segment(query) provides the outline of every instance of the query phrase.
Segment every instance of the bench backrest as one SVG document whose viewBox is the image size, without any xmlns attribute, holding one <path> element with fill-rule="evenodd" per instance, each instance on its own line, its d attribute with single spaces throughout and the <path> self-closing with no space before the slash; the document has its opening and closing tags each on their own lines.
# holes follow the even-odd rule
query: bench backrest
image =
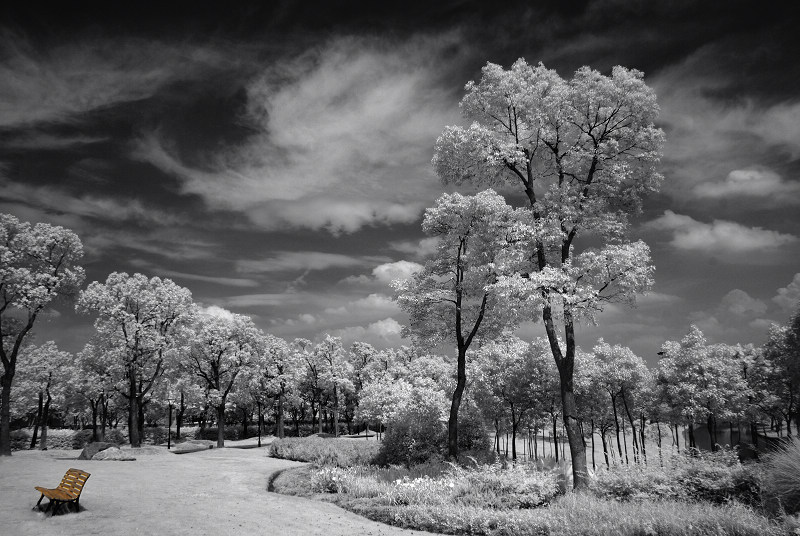
<svg viewBox="0 0 800 536">
<path fill-rule="evenodd" d="M 90 474 L 84 471 L 78 469 L 70 468 L 67 471 L 58 487 L 60 489 L 76 496 L 77 498 L 79 496 L 85 483 L 89 479 Z"/>
</svg>

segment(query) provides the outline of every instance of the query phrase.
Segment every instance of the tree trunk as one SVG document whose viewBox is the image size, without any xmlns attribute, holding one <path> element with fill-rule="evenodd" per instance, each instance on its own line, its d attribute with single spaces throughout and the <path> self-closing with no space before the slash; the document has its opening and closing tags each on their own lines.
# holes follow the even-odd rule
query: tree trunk
<svg viewBox="0 0 800 536">
<path fill-rule="evenodd" d="M 645 418 L 643 413 L 640 413 L 640 452 L 644 463 L 647 464 L 647 456 L 645 442 Z"/>
<path fill-rule="evenodd" d="M 2 386 L 2 392 L 0 395 L 0 456 L 11 456 L 10 427 L 10 396 L 13 372 L 10 375 L 7 369 L 0 379 Z"/>
<path fill-rule="evenodd" d="M 625 462 L 629 465 L 628 453 L 627 444 L 627 439 L 625 425 L 625 421 L 626 420 L 622 419 L 622 433 L 624 452 L 625 458 Z"/>
<path fill-rule="evenodd" d="M 693 423 L 689 423 L 688 425 L 689 447 L 692 448 L 696 448 L 696 446 L 694 434 Z"/>
<path fill-rule="evenodd" d="M 284 438 L 285 434 L 284 426 L 284 417 L 283 396 L 282 392 L 278 397 L 278 403 L 276 421 L 277 431 L 276 435 L 280 438 Z"/>
<path fill-rule="evenodd" d="M 448 457 L 453 460 L 458 460 L 458 414 L 466 381 L 465 363 L 466 363 L 466 348 L 459 348 L 457 360 L 457 384 L 452 396 L 449 416 L 448 421 Z"/>
<path fill-rule="evenodd" d="M 92 441 L 98 441 L 97 426 L 98 410 L 98 406 L 101 400 L 91 400 L 89 401 L 91 409 L 92 415 Z"/>
<path fill-rule="evenodd" d="M 552 444 L 551 450 L 554 450 L 554 454 L 556 462 L 560 461 L 559 460 L 558 442 L 557 435 L 557 418 L 555 414 L 553 415 Z"/>
<path fill-rule="evenodd" d="M 603 448 L 604 456 L 607 466 L 610 470 L 610 464 L 606 438 L 606 433 L 604 428 L 600 429 L 601 436 L 601 440 Z"/>
<path fill-rule="evenodd" d="M 592 458 L 592 465 L 593 471 L 596 471 L 595 456 L 595 435 L 594 430 L 595 432 L 594 420 L 592 419 L 590 425 L 591 423 L 591 436 Z"/>
<path fill-rule="evenodd" d="M 223 448 L 224 446 L 225 420 L 224 421 L 225 407 L 225 398 L 223 398 L 220 405 L 216 407 L 217 413 L 217 426 L 218 430 L 217 439 L 217 448 Z"/>
<path fill-rule="evenodd" d="M 514 421 L 512 415 L 512 429 L 511 440 L 512 460 L 517 460 L 516 443 L 516 437 L 517 433 L 518 423 Z"/>
<path fill-rule="evenodd" d="M 35 449 L 37 441 L 39 428 L 42 416 L 43 406 L 43 393 L 41 390 L 38 395 L 38 403 L 37 414 L 35 419 L 34 428 L 30 445 L 29 449 L 31 450 Z"/>
<path fill-rule="evenodd" d="M 638 453 L 639 449 L 637 436 L 637 432 L 634 420 L 631 412 L 628 405 L 624 390 L 623 389 L 622 396 L 623 406 L 631 426 L 632 434 L 632 445 L 633 449 L 634 463 L 637 463 L 639 454 Z M 626 457 L 627 455 L 627 449 L 626 451 Z"/>
<path fill-rule="evenodd" d="M 131 447 L 137 448 L 141 447 L 141 441 L 139 421 L 140 410 L 138 405 L 137 390 L 137 384 L 135 375 L 135 371 L 130 366 L 128 371 L 129 377 L 129 438 Z"/>
<path fill-rule="evenodd" d="M 180 404 L 177 412 L 176 413 L 176 441 L 181 439 L 181 428 L 186 408 L 185 405 L 184 393 L 181 390 L 180 397 Z"/>
<path fill-rule="evenodd" d="M 616 404 L 616 395 L 610 395 L 612 403 L 613 412 L 615 425 L 616 439 L 618 450 L 618 456 L 621 464 L 622 456 L 622 447 L 620 439 L 620 430 L 619 421 Z"/>
<path fill-rule="evenodd" d="M 49 421 L 49 407 L 51 402 L 51 398 L 48 392 L 47 399 L 44 405 L 42 415 L 41 436 L 39 449 L 42 451 L 47 451 L 48 419 Z"/>
<path fill-rule="evenodd" d="M 108 399 L 105 394 L 105 391 L 101 396 L 102 411 L 101 424 L 101 432 L 100 436 L 102 441 L 105 441 L 106 426 L 108 417 Z"/>
<path fill-rule="evenodd" d="M 247 432 L 248 416 L 247 412 L 245 408 L 242 408 L 243 417 L 242 426 L 242 435 L 241 439 L 247 439 Z"/>
</svg>

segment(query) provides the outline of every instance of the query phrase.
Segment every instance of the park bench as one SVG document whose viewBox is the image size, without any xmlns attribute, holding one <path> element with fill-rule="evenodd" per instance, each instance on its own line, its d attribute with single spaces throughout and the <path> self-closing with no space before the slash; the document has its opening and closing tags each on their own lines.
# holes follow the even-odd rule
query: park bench
<svg viewBox="0 0 800 536">
<path fill-rule="evenodd" d="M 79 509 L 79 498 L 83 488 L 90 475 L 89 473 L 78 469 L 70 468 L 67 471 L 58 487 L 51 489 L 38 486 L 34 488 L 42 494 L 34 509 L 41 509 L 40 504 L 44 497 L 48 498 L 49 502 L 43 511 L 50 511 L 52 516 L 62 506 L 66 505 L 68 511 L 70 504 L 74 504 L 76 513 Z"/>
</svg>

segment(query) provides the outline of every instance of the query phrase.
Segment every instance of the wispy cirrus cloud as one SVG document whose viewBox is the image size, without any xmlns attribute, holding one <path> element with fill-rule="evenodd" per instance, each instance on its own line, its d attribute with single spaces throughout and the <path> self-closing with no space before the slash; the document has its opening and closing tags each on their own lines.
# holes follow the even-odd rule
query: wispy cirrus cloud
<svg viewBox="0 0 800 536">
<path fill-rule="evenodd" d="M 414 222 L 441 189 L 429 166 L 434 142 L 444 126 L 458 119 L 457 101 L 441 83 L 443 73 L 460 58 L 444 55 L 458 39 L 457 34 L 435 37 L 418 36 L 399 42 L 374 38 L 338 38 L 298 56 L 279 61 L 248 84 L 246 121 L 258 131 L 243 143 L 220 150 L 201 167 L 187 165 L 160 131 L 145 133 L 134 146 L 131 155 L 179 178 L 183 192 L 200 195 L 211 208 L 244 211 L 253 223 L 264 228 L 301 227 L 351 233 L 366 225 Z"/>
<path fill-rule="evenodd" d="M 313 251 L 280 251 L 267 258 L 259 259 L 243 259 L 236 262 L 237 271 L 244 273 L 261 273 L 320 270 L 325 270 L 331 268 L 348 268 L 383 262 L 388 260 L 384 257 L 362 256 L 354 256 L 334 253 Z"/>
<path fill-rule="evenodd" d="M 137 101 L 151 97 L 167 85 L 176 81 L 198 79 L 211 71 L 226 69 L 238 59 L 216 48 L 129 38 L 95 40 L 84 39 L 46 49 L 35 48 L 24 36 L 4 30 L 0 35 L 0 52 L 3 57 L 0 69 L 0 127 L 14 127 L 75 121 L 83 114 L 122 103 Z"/>
</svg>

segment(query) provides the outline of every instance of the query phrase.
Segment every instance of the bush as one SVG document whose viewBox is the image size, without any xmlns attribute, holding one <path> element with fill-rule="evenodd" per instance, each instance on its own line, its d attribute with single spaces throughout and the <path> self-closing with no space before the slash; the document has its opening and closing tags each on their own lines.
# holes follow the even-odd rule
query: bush
<svg viewBox="0 0 800 536">
<path fill-rule="evenodd" d="M 73 446 L 75 441 L 75 435 L 79 432 L 69 429 L 48 429 L 47 436 L 47 449 L 57 449 L 68 450 L 78 448 Z M 41 443 L 41 432 L 39 436 Z"/>
<path fill-rule="evenodd" d="M 344 467 L 369 464 L 374 460 L 380 447 L 378 442 L 365 440 L 334 438 L 328 439 L 317 437 L 309 437 L 307 438 L 286 438 L 274 440 L 270 446 L 270 456 L 280 458 L 298 461 L 310 462 L 319 467 L 325 466 Z"/>
<path fill-rule="evenodd" d="M 794 438 L 766 457 L 764 482 L 765 492 L 770 501 L 778 503 L 785 512 L 791 514 L 800 512 L 800 438 Z"/>
<path fill-rule="evenodd" d="M 82 449 L 88 444 L 92 441 L 92 429 L 84 429 L 79 431 L 75 432 L 72 438 L 72 449 Z"/>
<path fill-rule="evenodd" d="M 116 428 L 107 428 L 104 439 L 105 442 L 114 443 L 118 445 L 122 445 L 129 442 L 129 437 L 120 430 Z M 98 434 L 100 433 L 98 430 Z"/>
<path fill-rule="evenodd" d="M 149 427 L 144 429 L 144 442 L 149 443 L 155 445 L 159 445 L 167 442 L 167 428 L 158 426 L 156 427 Z"/>
<path fill-rule="evenodd" d="M 761 481 L 751 466 L 742 466 L 734 449 L 727 449 L 715 453 L 693 452 L 672 457 L 662 466 L 653 464 L 649 465 L 615 466 L 606 471 L 598 471 L 597 476 L 591 483 L 591 488 L 597 496 L 624 501 L 640 501 L 670 499 L 707 502 L 719 504 L 727 503 L 734 500 L 752 506 L 761 504 Z"/>
<path fill-rule="evenodd" d="M 200 439 L 216 441 L 217 439 L 218 427 L 207 427 L 203 429 L 199 428 L 195 431 L 194 438 L 196 439 Z M 226 426 L 224 432 L 224 439 L 233 441 L 240 439 L 241 427 L 231 426 Z M 164 436 L 164 441 L 166 441 L 166 436 Z"/>
<path fill-rule="evenodd" d="M 11 451 L 25 450 L 29 449 L 32 434 L 29 430 L 25 429 L 20 429 L 18 430 L 14 430 L 10 432 L 11 444 Z"/>
<path fill-rule="evenodd" d="M 462 453 L 473 451 L 478 452 L 485 451 L 490 451 L 492 448 L 492 444 L 486 429 L 485 422 L 482 416 L 477 408 L 473 406 L 467 406 L 459 413 L 458 424 L 458 440 L 459 458 Z"/>
<path fill-rule="evenodd" d="M 446 428 L 440 420 L 440 416 L 438 408 L 431 406 L 412 406 L 401 412 L 393 421 L 388 424 L 377 462 L 382 465 L 395 464 L 402 464 L 407 467 L 426 462 L 430 460 L 441 459 L 446 443 Z"/>
</svg>

